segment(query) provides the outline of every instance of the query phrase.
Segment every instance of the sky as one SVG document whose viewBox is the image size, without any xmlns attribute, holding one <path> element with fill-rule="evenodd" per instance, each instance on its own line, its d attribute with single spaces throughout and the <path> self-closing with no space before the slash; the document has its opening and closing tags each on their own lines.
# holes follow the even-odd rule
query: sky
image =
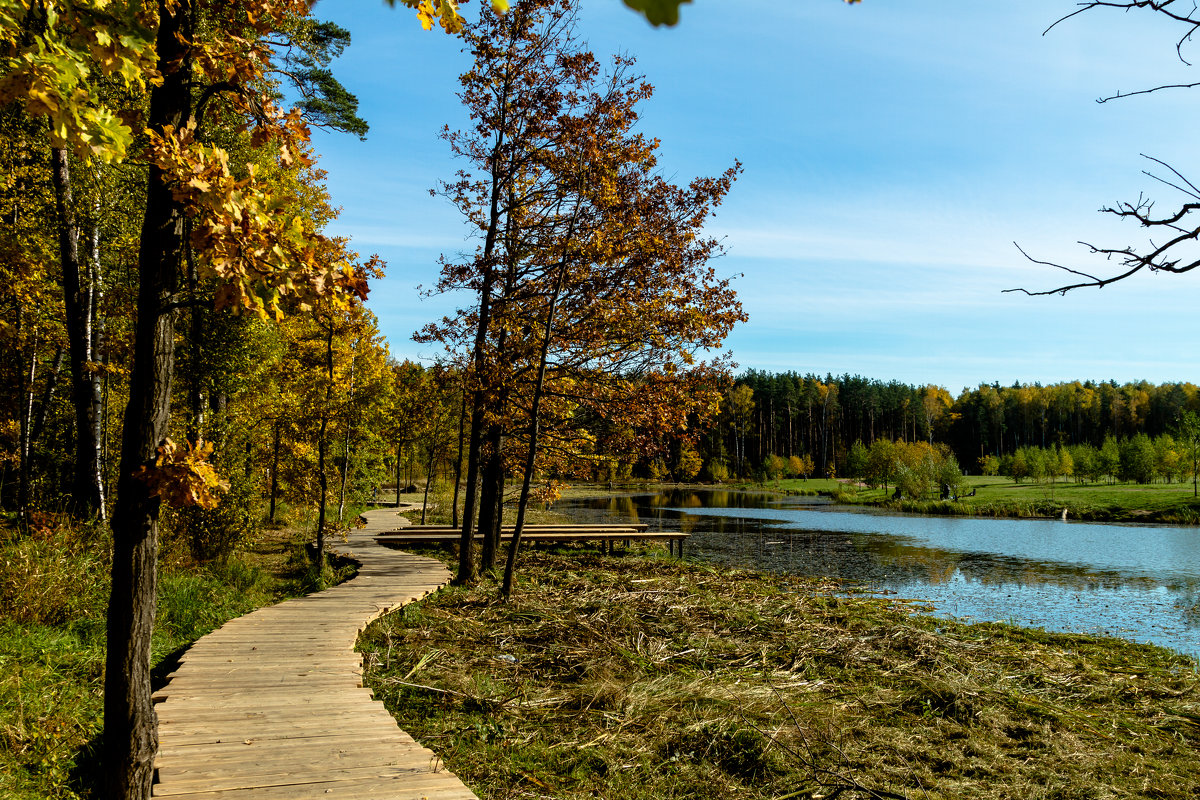
<svg viewBox="0 0 1200 800">
<path fill-rule="evenodd" d="M 1107 267 L 1080 244 L 1122 246 L 1147 242 L 1144 232 L 1097 209 L 1148 194 L 1161 210 L 1178 206 L 1180 195 L 1143 174 L 1152 155 L 1187 173 L 1192 168 L 1200 113 L 1188 90 L 1172 90 L 1098 103 L 1098 98 L 1168 83 L 1200 81 L 1200 68 L 1183 64 L 1174 51 L 1179 27 L 1155 16 L 1097 9 L 1045 29 L 1077 7 L 1068 0 L 1009 0 L 1004 3 L 874 0 L 851 6 L 837 0 L 698 0 L 682 7 L 679 26 L 654 29 L 617 0 L 581 0 L 580 33 L 601 61 L 616 53 L 632 55 L 656 92 L 641 108 L 641 131 L 662 140 L 660 167 L 674 181 L 719 174 L 738 158 L 745 170 L 707 228 L 727 249 L 714 266 L 731 278 L 750 318 L 725 341 L 741 369 L 829 373 L 943 386 L 954 393 L 977 384 L 1085 380 L 1200 381 L 1200 275 L 1145 274 L 1105 288 L 1032 298 L 1003 289 L 1051 289 L 1070 276 L 1026 260 L 1016 245 L 1034 257 L 1094 271 Z M 315 130 L 314 139 L 339 216 L 328 232 L 349 237 L 362 255 L 378 253 L 389 263 L 387 277 L 373 286 L 370 302 L 395 357 L 431 361 L 439 351 L 411 340 L 412 331 L 472 300 L 465 296 L 424 297 L 437 278 L 439 256 L 474 251 L 474 240 L 453 207 L 428 191 L 459 168 L 438 131 L 468 122 L 455 93 L 470 60 L 454 37 L 423 31 L 410 10 L 388 8 L 381 0 L 320 0 L 313 13 L 349 29 L 354 42 L 333 66 L 372 127 L 367 139 Z"/>
</svg>

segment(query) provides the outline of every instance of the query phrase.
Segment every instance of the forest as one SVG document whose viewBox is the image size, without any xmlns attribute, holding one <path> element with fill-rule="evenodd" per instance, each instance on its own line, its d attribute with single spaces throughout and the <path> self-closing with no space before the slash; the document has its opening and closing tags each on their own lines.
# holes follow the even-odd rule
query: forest
<svg viewBox="0 0 1200 800">
<path fill-rule="evenodd" d="M 501 593 L 509 592 L 529 500 L 552 500 L 564 482 L 764 480 L 782 473 L 866 477 L 872 454 L 897 441 L 915 457 L 934 449 L 966 471 L 1005 471 L 1017 478 L 1064 474 L 1069 452 L 1073 474 L 1139 480 L 1183 477 L 1184 450 L 1164 469 L 1171 439 L 1197 441 L 1198 388 L 1190 384 L 981 385 L 954 398 L 945 389 L 861 378 L 735 371 L 725 338 L 746 316 L 732 283 L 710 265 L 724 247 L 705 227 L 741 174 L 736 158 L 715 175 L 678 179 L 659 168 L 660 140 L 639 128 L 639 115 L 655 91 L 628 54 L 602 61 L 580 39 L 571 0 L 496 1 L 469 27 L 448 0 L 399 0 L 425 27 L 456 35 L 473 60 L 458 89 L 469 123 L 442 136 L 460 168 L 433 189 L 474 234 L 472 252 L 443 256 L 437 292 L 454 296 L 458 309 L 413 334 L 439 354 L 424 364 L 394 359 L 365 300 L 389 266 L 327 231 L 337 214 L 310 139 L 314 126 L 363 137 L 370 128 L 331 68 L 350 40 L 345 30 L 313 17 L 305 0 L 82 2 L 0 4 L 0 414 L 0 498 L 6 542 L 52 541 L 61 525 L 89 525 L 110 572 L 103 676 L 105 791 L 111 797 L 148 797 L 156 743 L 150 677 L 160 554 L 185 552 L 193 565 L 220 564 L 263 530 L 290 521 L 312 536 L 318 587 L 330 537 L 350 524 L 353 507 L 408 491 L 445 494 L 461 538 L 456 581 L 467 585 L 500 566 L 500 524 L 516 517 Z M 653 21 L 673 22 L 678 2 L 629 2 Z"/>
<path fill-rule="evenodd" d="M 810 475 L 851 477 L 855 442 L 869 448 L 877 440 L 944 445 L 968 474 L 996 473 L 1002 459 L 1030 449 L 1080 448 L 1098 450 L 1143 437 L 1150 440 L 1194 438 L 1195 416 L 1200 409 L 1199 388 L 1188 382 L 1158 384 L 1081 381 L 1055 384 L 986 384 L 964 389 L 955 397 L 936 384 L 920 386 L 848 375 L 777 373 L 749 370 L 723 395 L 719 425 L 696 435 L 697 455 L 711 479 L 715 462 L 717 476 L 761 477 L 772 455 L 785 459 L 795 456 L 811 459 Z M 1156 476 L 1143 470 L 1120 475 L 1145 482 Z"/>
<path fill-rule="evenodd" d="M 330 65 L 350 42 L 346 30 L 312 17 L 304 0 L 239 2 L 6 4 L 0 12 L 0 271 L 0 371 L 0 499 L 17 544 L 50 536 L 70 518 L 111 535 L 103 736 L 107 795 L 144 796 L 149 790 L 156 739 L 149 677 L 160 553 L 186 551 L 196 565 L 221 563 L 264 527 L 287 521 L 309 526 L 318 588 L 331 534 L 349 524 L 349 508 L 390 489 L 452 481 L 456 522 L 462 486 L 460 583 L 495 565 L 507 478 L 521 478 L 516 534 L 505 564 L 505 593 L 511 586 L 522 519 L 537 478 L 585 474 L 612 460 L 662 459 L 669 435 L 716 413 L 730 367 L 720 343 L 745 315 L 729 283 L 708 265 L 722 247 L 702 229 L 741 171 L 736 160 L 718 175 L 675 183 L 657 170 L 658 139 L 638 131 L 639 108 L 654 92 L 628 55 L 601 62 L 577 36 L 572 2 L 532 0 L 510 10 L 500 1 L 467 28 L 454 3 L 402 0 L 424 26 L 457 35 L 475 59 L 458 92 L 471 124 L 443 137 L 462 167 L 435 189 L 479 235 L 475 253 L 443 258 L 439 292 L 453 293 L 463 307 L 415 334 L 444 353 L 434 365 L 394 361 L 364 300 L 387 266 L 325 231 L 336 214 L 310 141 L 313 126 L 366 136 L 355 98 L 334 76 Z M 489 535 L 479 555 L 471 535 L 477 525 Z"/>
</svg>

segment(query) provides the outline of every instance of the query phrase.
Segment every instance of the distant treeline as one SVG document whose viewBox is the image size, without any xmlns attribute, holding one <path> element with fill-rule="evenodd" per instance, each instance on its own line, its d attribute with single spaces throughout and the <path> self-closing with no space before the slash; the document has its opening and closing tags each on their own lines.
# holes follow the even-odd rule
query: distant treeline
<svg viewBox="0 0 1200 800">
<path fill-rule="evenodd" d="M 1155 439 L 1174 430 L 1185 411 L 1200 412 L 1200 388 L 1191 383 L 1152 383 L 1080 382 L 1004 386 L 994 383 L 963 390 L 956 398 L 940 386 L 886 382 L 862 377 L 750 371 L 740 376 L 725 395 L 719 424 L 700 434 L 698 448 L 710 474 L 724 469 L 732 476 L 756 476 L 765 470 L 771 457 L 811 456 L 814 476 L 844 475 L 851 447 L 857 441 L 869 446 L 878 439 L 943 444 L 952 452 L 965 472 L 979 474 L 985 458 L 1010 456 L 1023 448 L 1049 449 L 1081 445 L 1100 449 L 1108 438 L 1118 442 L 1142 435 Z"/>
</svg>

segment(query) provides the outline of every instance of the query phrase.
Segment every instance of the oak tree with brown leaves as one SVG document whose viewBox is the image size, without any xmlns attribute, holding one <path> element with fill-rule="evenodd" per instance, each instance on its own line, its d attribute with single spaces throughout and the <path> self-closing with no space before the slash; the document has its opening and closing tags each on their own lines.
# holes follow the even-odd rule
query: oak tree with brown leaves
<svg viewBox="0 0 1200 800">
<path fill-rule="evenodd" d="M 474 258 L 444 264 L 439 290 L 467 289 L 475 296 L 473 306 L 422 331 L 419 338 L 471 351 L 473 403 L 458 581 L 469 582 L 476 576 L 473 548 L 476 508 L 485 542 L 495 528 L 496 496 L 476 501 L 479 484 L 492 484 L 495 475 L 482 477 L 485 441 L 503 470 L 504 455 L 524 476 L 514 542 L 509 551 L 509 579 L 534 473 L 541 467 L 561 466 L 588 455 L 591 445 L 576 415 L 618 419 L 645 432 L 645 443 L 684 426 L 689 411 L 714 409 L 728 360 L 709 356 L 743 314 L 727 279 L 719 278 L 707 262 L 721 251 L 718 243 L 701 235 L 704 222 L 729 189 L 740 167 L 678 187 L 657 171 L 657 141 L 637 132 L 637 106 L 652 95 L 650 84 L 632 72 L 633 60 L 619 56 L 607 71 L 575 40 L 573 4 L 564 0 L 535 0 L 514 4 L 508 15 L 473 28 L 467 35 L 476 59 L 474 68 L 463 76 L 463 97 L 475 127 L 446 135 L 455 153 L 470 164 L 443 191 L 483 234 Z M 487 433 L 490 428 L 522 443 L 519 451 Z M 538 447 L 545 432 L 558 447 Z"/>
</svg>

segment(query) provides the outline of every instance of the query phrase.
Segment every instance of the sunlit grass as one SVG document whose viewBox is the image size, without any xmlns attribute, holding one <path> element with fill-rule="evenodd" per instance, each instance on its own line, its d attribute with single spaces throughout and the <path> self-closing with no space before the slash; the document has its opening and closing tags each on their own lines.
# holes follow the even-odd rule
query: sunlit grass
<svg viewBox="0 0 1200 800">
<path fill-rule="evenodd" d="M 10 528 L 0 529 L 0 797 L 16 800 L 72 799 L 98 796 L 94 754 L 102 723 L 105 613 L 108 598 L 109 540 L 102 526 L 77 526 L 64 519 L 54 526 L 23 536 Z M 198 565 L 179 554 L 167 552 L 159 571 L 158 615 L 151 643 L 155 665 L 180 648 L 236 616 L 304 590 L 307 566 L 296 530 L 266 533 L 248 549 L 221 563 Z"/>
<path fill-rule="evenodd" d="M 404 727 L 435 752 L 483 798 L 763 798 L 868 797 L 1007 798 L 1193 797 L 1200 788 L 1193 761 L 1200 734 L 1200 679 L 1191 660 L 1151 646 L 993 624 L 969 625 L 914 614 L 903 604 L 837 595 L 837 585 L 787 576 L 765 575 L 653 558 L 614 558 L 576 551 L 560 556 L 532 550 L 523 563 L 519 591 L 511 604 L 498 603 L 492 583 L 444 592 L 376 623 L 363 636 L 370 682 Z"/>
</svg>

